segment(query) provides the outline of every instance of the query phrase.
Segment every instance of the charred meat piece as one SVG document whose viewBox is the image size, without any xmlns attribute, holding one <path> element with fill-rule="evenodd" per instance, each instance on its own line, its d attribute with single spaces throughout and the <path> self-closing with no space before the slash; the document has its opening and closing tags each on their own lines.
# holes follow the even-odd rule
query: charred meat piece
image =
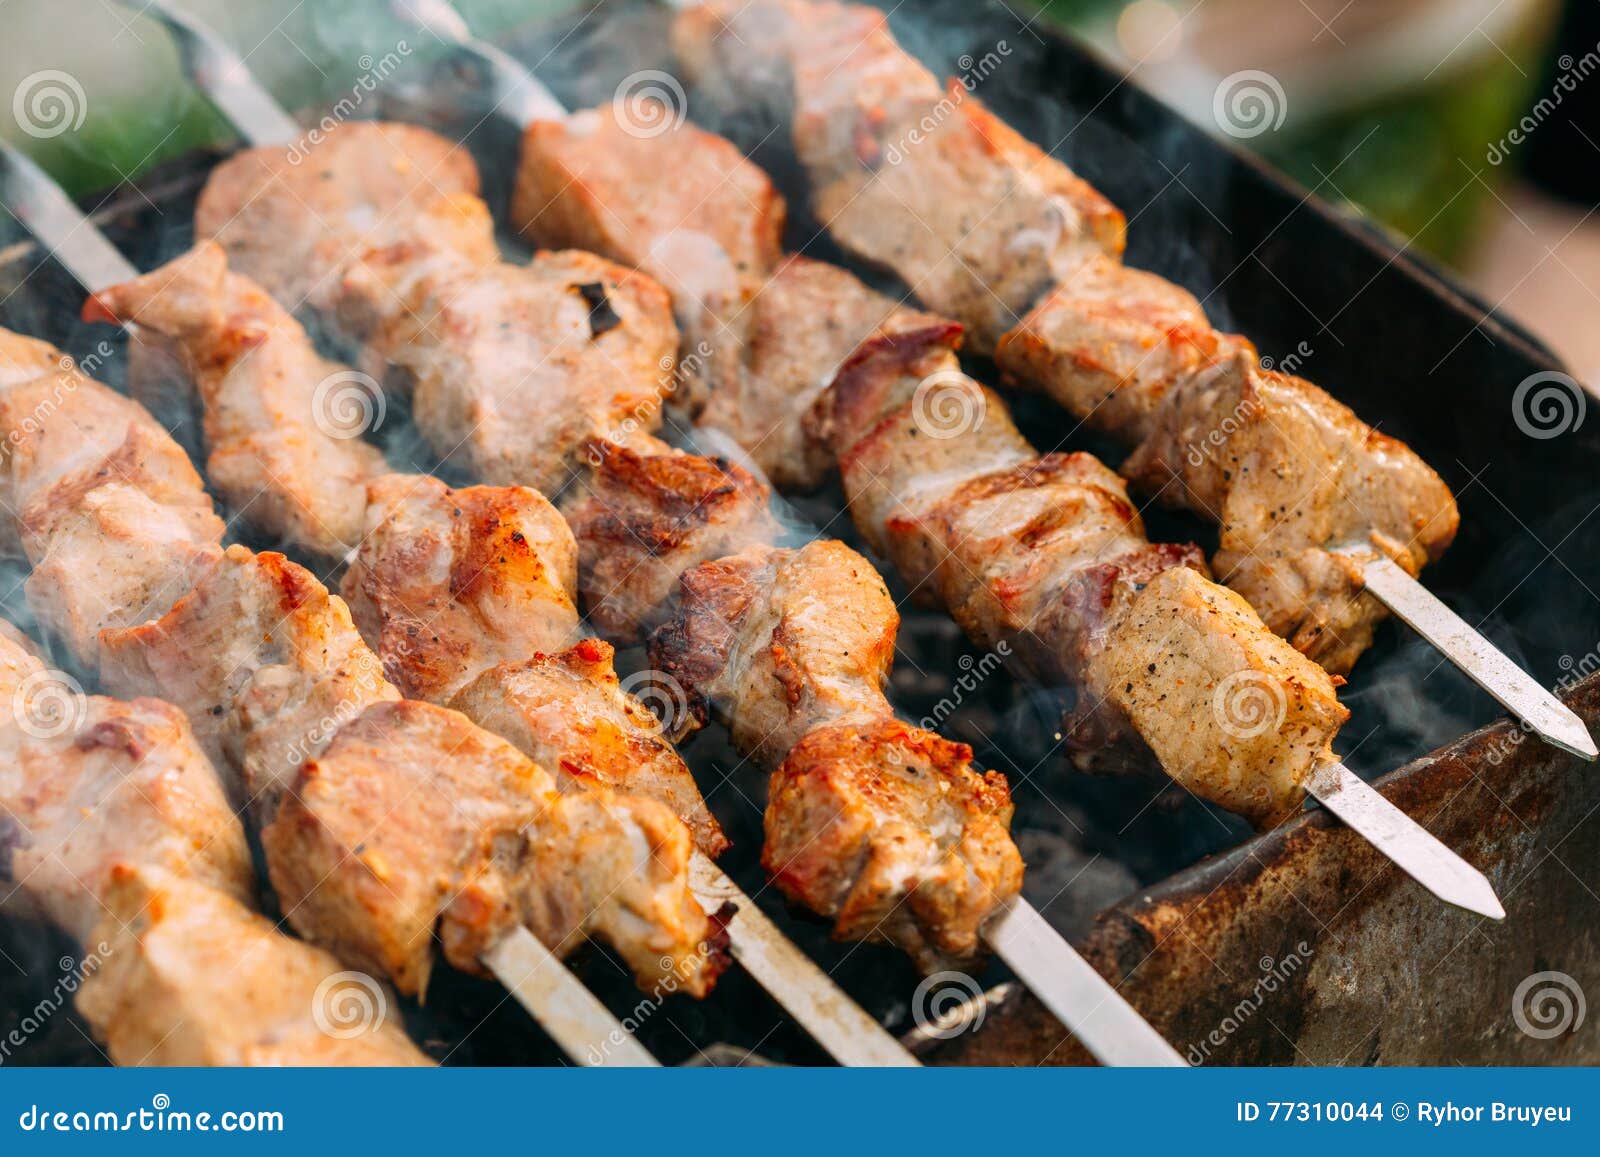
<svg viewBox="0 0 1600 1157">
<path fill-rule="evenodd" d="M 609 643 L 577 639 L 578 618 L 574 602 L 576 548 L 567 525 L 545 500 L 526 488 L 475 487 L 453 490 L 429 476 L 390 475 L 371 485 L 368 535 L 343 585 L 358 626 L 378 651 L 386 672 L 408 696 L 454 707 L 556 774 L 563 792 L 599 785 L 661 801 L 689 825 L 697 844 L 713 856 L 727 845 L 684 764 L 661 734 L 661 724 L 643 704 L 620 688 Z"/>
<path fill-rule="evenodd" d="M 600 635 L 620 643 L 641 638 L 666 615 L 678 577 L 693 567 L 751 544 L 776 541 L 780 530 L 770 511 L 768 488 L 743 468 L 728 461 L 681 453 L 656 441 L 654 448 L 633 449 L 605 442 L 591 445 L 592 472 L 562 505 L 579 546 L 579 587 L 584 609 Z"/>
<path fill-rule="evenodd" d="M 366 529 L 360 549 L 341 586 L 361 634 L 377 649 L 389 679 L 408 697 L 441 703 L 485 671 L 503 662 L 564 648 L 577 638 L 576 546 L 563 518 L 539 493 L 524 487 L 475 487 L 453 490 L 432 476 L 391 474 L 371 482 L 366 491 Z"/>
<path fill-rule="evenodd" d="M 118 1065 L 211 1066 L 417 1066 L 431 1063 L 406 1037 L 397 1013 L 384 1014 L 382 991 L 370 977 L 353 978 L 332 954 L 277 932 L 275 925 L 228 894 L 159 868 L 123 865 L 115 869 L 104 901 L 106 916 L 90 943 L 105 945 L 105 963 L 82 983 L 77 1006 Z M 330 1024 L 340 1027 L 332 1002 L 347 997 L 368 1002 L 361 1012 L 364 1031 L 329 1033 Z"/>
<path fill-rule="evenodd" d="M 865 537 L 894 560 L 909 583 L 929 586 L 973 639 L 990 647 L 1003 642 L 1048 683 L 1067 686 L 1077 697 L 1067 725 L 1083 764 L 1110 767 L 1139 763 L 1147 747 L 1171 776 L 1197 794 L 1266 824 L 1282 819 L 1300 799 L 1300 785 L 1347 716 L 1328 675 L 1267 630 L 1247 605 L 1210 584 L 1197 549 L 1151 545 L 1118 477 L 1086 454 L 1037 456 L 1012 423 L 1000 400 L 960 373 L 952 350 L 960 332 L 946 325 L 915 334 L 885 335 L 868 342 L 839 375 L 818 416 L 818 428 L 836 451 L 850 507 Z M 1271 707 L 1265 721 L 1238 722 L 1232 705 L 1239 689 L 1259 692 Z"/>
<path fill-rule="evenodd" d="M 478 173 L 469 153 L 456 143 L 418 126 L 349 120 L 330 131 L 310 150 L 267 146 L 240 151 L 213 169 L 196 207 L 196 236 L 221 242 L 235 271 L 251 279 L 290 310 L 309 304 L 320 312 L 337 301 L 344 268 L 367 247 L 383 242 L 386 225 L 401 221 L 441 197 L 479 192 Z"/>
<path fill-rule="evenodd" d="M 435 451 L 491 485 L 529 485 L 547 495 L 557 495 L 583 467 L 584 449 L 595 439 L 626 441 L 630 434 L 656 428 L 663 396 L 671 391 L 678 339 L 667 294 L 651 279 L 593 255 L 573 250 L 538 254 L 525 267 L 498 260 L 488 208 L 474 197 L 442 201 L 395 227 L 394 243 L 368 250 L 343 281 L 346 303 L 373 319 L 366 355 L 375 371 L 414 389 L 413 414 Z M 602 286 L 607 306 L 621 323 L 597 328 L 585 287 Z"/>
<path fill-rule="evenodd" d="M 1012 806 L 1004 777 L 993 771 L 980 775 L 970 767 L 971 749 L 891 718 L 867 722 L 844 722 L 817 728 L 800 741 L 773 775 L 765 821 L 764 867 L 788 897 L 834 920 L 838 939 L 888 942 L 903 947 L 926 973 L 973 959 L 980 950 L 979 928 L 997 907 L 1020 891 L 1024 865 L 1009 832 Z"/>
<path fill-rule="evenodd" d="M 451 964 L 476 971 L 478 958 L 513 926 L 523 923 L 556 952 L 568 953 L 589 936 L 602 937 L 622 955 L 645 988 L 672 980 L 697 996 L 707 992 L 726 961 L 719 928 L 696 904 L 685 883 L 690 844 L 686 829 L 663 805 L 599 789 L 563 796 L 551 775 L 513 747 L 456 712 L 411 700 L 370 707 L 304 768 L 273 824 L 263 834 L 275 886 L 297 927 L 338 948 L 341 956 L 381 968 L 406 993 L 425 992 L 436 933 Z"/>
<path fill-rule="evenodd" d="M 837 541 L 816 541 L 796 551 L 757 546 L 685 574 L 677 613 L 651 640 L 652 663 L 682 689 L 698 719 L 714 713 L 726 723 L 739 749 L 773 768 L 762 862 L 788 896 L 835 921 L 836 937 L 897 943 L 927 971 L 978 954 L 978 925 L 1020 889 L 1023 863 L 1008 833 L 1011 808 L 1003 777 L 972 770 L 970 749 L 897 721 L 883 691 L 893 656 L 898 615 L 880 577 L 861 556 Z"/>
<path fill-rule="evenodd" d="M 382 453 L 359 436 L 374 424 L 381 401 L 374 381 L 318 356 L 301 324 L 247 278 L 229 272 L 222 247 L 205 241 L 190 252 L 138 279 L 97 293 L 85 307 L 86 316 L 132 322 L 166 337 L 182 356 L 203 401 L 207 475 L 229 507 L 240 512 L 261 531 L 329 558 L 340 558 L 361 540 L 365 482 L 386 470 Z"/>
</svg>

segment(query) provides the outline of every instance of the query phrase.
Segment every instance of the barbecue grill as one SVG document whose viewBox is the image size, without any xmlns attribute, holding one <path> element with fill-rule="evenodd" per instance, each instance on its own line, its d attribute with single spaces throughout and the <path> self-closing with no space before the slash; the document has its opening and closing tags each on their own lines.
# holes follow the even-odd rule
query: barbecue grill
<svg viewBox="0 0 1600 1157">
<path fill-rule="evenodd" d="M 1501 720 L 1492 702 L 1422 644 L 1391 626 L 1352 676 L 1349 764 L 1364 772 L 1388 772 L 1384 791 L 1490 874 L 1509 911 L 1501 927 L 1436 904 L 1351 833 L 1316 812 L 1265 836 L 1157 781 L 1089 778 L 1070 773 L 1059 750 L 1052 705 L 999 672 L 958 691 L 951 679 L 987 666 L 945 618 L 905 606 L 895 700 L 910 715 L 928 714 L 1013 780 L 1019 841 L 1031 864 L 1027 891 L 1109 976 L 1123 976 L 1134 1003 L 1189 1059 L 1209 1063 L 1582 1063 L 1600 1054 L 1593 1028 L 1549 1040 L 1517 1030 L 1512 997 L 1527 976 L 1555 969 L 1589 990 L 1600 977 L 1591 882 L 1600 836 L 1584 824 L 1598 793 L 1584 765 Z M 1590 722 L 1600 713 L 1600 627 L 1590 512 L 1596 434 L 1591 425 L 1541 439 L 1513 419 L 1512 392 L 1532 375 L 1559 369 L 1545 349 L 1374 230 L 1346 219 L 1150 100 L 1071 42 L 995 6 L 915 3 L 896 12 L 896 29 L 909 49 L 945 72 L 1005 41 L 1010 53 L 980 90 L 994 109 L 1037 142 L 1062 140 L 1061 157 L 1137 218 L 1128 259 L 1206 295 L 1215 321 L 1252 334 L 1266 355 L 1287 359 L 1435 465 L 1457 493 L 1462 534 L 1428 584 L 1537 675 L 1564 683 L 1564 698 Z M 505 46 L 531 62 L 571 107 L 604 103 L 625 74 L 672 64 L 661 57 L 663 12 L 645 4 L 609 4 L 574 26 L 523 28 Z M 944 1063 L 1065 1063 L 1084 1059 L 1066 1031 L 998 968 L 971 981 L 968 1001 L 910 1036 L 927 1060 Z M 748 979 L 731 975 L 707 1005 L 676 1001 L 641 1015 L 640 1038 L 664 1060 L 696 1060 L 717 1041 L 797 1064 L 821 1059 Z M 556 1055 L 496 988 L 442 973 L 425 1007 L 405 1009 L 414 1036 L 459 1063 L 541 1062 Z M 96 353 L 109 332 L 75 323 L 81 292 L 24 240 L 0 252 L 0 323 L 94 358 L 96 375 L 117 385 L 123 357 Z M 149 269 L 187 246 L 194 197 L 215 156 L 178 160 L 96 214 L 118 247 Z M 891 1029 L 912 1031 L 917 975 L 893 953 L 828 943 L 823 927 L 785 914 L 770 892 L 761 900 L 798 942 Z M 460 133 L 483 118 L 470 76 L 397 87 L 374 113 Z M 67 945 L 32 924 L 6 922 L 3 949 L 27 971 L 0 990 L 13 1023 L 46 996 Z M 733 793 L 711 800 L 736 847 L 724 863 L 736 879 L 756 879 L 760 818 Z M 741 792 L 759 802 L 765 777 L 744 766 L 713 729 L 685 751 L 703 784 L 732 774 Z M 503 205 L 516 143 L 488 122 L 468 136 L 495 205 Z M 67 1064 L 100 1059 L 63 1014 L 14 1059 Z M 1119 455 L 1078 435 L 1045 404 L 1018 405 L 1033 441 Z M 596 960 L 583 973 L 615 1009 L 637 1004 L 623 971 Z M 381 430 L 396 466 L 423 465 L 414 430 L 399 414 Z M 835 492 L 804 501 L 802 510 L 848 539 Z M 1156 537 L 1205 539 L 1205 527 L 1152 511 Z M 782 144 L 770 139 L 755 155 L 783 184 L 795 175 Z M 794 247 L 819 235 L 792 186 Z M 712 125 L 737 140 L 748 126 Z M 183 436 L 186 413 L 164 414 Z M 821 241 L 807 251 L 837 259 Z"/>
</svg>

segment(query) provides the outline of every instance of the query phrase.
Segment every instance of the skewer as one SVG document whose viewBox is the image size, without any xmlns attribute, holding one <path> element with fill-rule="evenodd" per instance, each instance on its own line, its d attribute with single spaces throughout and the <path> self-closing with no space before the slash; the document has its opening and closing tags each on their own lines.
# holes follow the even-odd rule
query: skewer
<svg viewBox="0 0 1600 1157">
<path fill-rule="evenodd" d="M 1306 789 L 1439 898 L 1497 920 L 1504 917 L 1504 910 L 1487 879 L 1341 764 L 1333 761 L 1322 766 L 1306 780 Z M 397 10 L 442 37 L 471 52 L 474 44 L 463 22 L 444 0 L 430 0 L 425 5 L 397 5 Z M 1017 952 L 1028 941 L 1016 935 L 990 937 L 1000 955 Z M 1032 982 L 1039 978 L 1040 970 L 1006 957 L 1020 975 Z M 1057 1010 L 1074 1008 L 1070 994 L 1062 992 Z M 1018 920 L 1015 908 L 1011 915 L 996 920 L 1012 924 Z M 1059 967 L 1044 971 L 1044 976 L 1061 975 Z M 538 85 L 536 78 L 528 76 L 528 84 Z"/>
<path fill-rule="evenodd" d="M 659 1064 L 561 961 L 524 927 L 518 927 L 483 956 L 483 963 L 575 1062 L 586 1065 L 647 1067 Z M 62 190 L 36 164 L 8 144 L 0 140 L 0 199 L 13 214 L 90 293 L 136 277 L 137 271 L 79 211 Z M 597 1042 L 609 1042 L 607 1049 L 596 1048 Z"/>
<path fill-rule="evenodd" d="M 1422 583 L 1386 558 L 1371 560 L 1363 554 L 1348 553 L 1361 569 L 1365 589 L 1534 731 L 1549 743 L 1587 760 L 1594 760 L 1600 752 L 1583 721 L 1488 640 L 1447 609 Z M 696 7 L 694 0 L 660 0 L 677 11 Z M 1011 303 L 1019 314 L 1028 306 Z M 1103 208 L 1111 207 L 1094 193 Z M 1049 290 L 1034 296 L 1043 301 Z"/>
<path fill-rule="evenodd" d="M 1048 1006 L 1069 1011 L 1068 1023 L 1082 1027 L 1088 1049 L 1104 1062 L 1181 1065 L 1183 1060 L 1103 979 L 1050 929 L 1034 911 L 1019 901 L 997 924 L 1003 932 L 1031 914 L 1034 923 L 1030 935 L 1001 935 L 1002 954 L 1019 974 L 1027 974 L 1035 985 L 1052 988 Z M 894 1043 L 898 1058 L 877 1045 L 878 1039 L 891 1040 L 874 1021 L 841 1026 L 865 1016 L 853 1004 L 828 999 L 828 990 L 804 979 L 807 972 L 825 980 L 816 966 L 797 952 L 746 898 L 730 928 L 735 956 L 832 1051 L 862 1058 L 861 1063 L 906 1063 L 911 1059 Z M 566 114 L 536 79 L 501 54 L 490 66 L 501 70 L 496 91 L 522 93 L 501 111 L 537 110 L 535 117 Z M 711 899 L 743 895 L 732 881 L 706 857 L 697 857 L 695 865 Z M 466 26 L 457 18 L 444 26 L 458 44 Z M 1078 963 L 1066 976 L 1058 968 L 1064 959 Z M 253 135 L 249 124 L 235 126 L 248 138 Z M 517 70 L 518 78 L 502 75 L 507 67 Z M 436 17 L 441 6 L 433 3 L 427 10 Z M 530 93 L 545 93 L 546 100 L 532 97 Z M 746 937 L 741 944 L 741 919 Z"/>
<path fill-rule="evenodd" d="M 707 911 L 714 911 L 730 901 L 737 910 L 726 928 L 733 957 L 840 1065 L 869 1067 L 915 1067 L 919 1063 L 881 1024 L 851 999 L 827 973 L 793 944 L 731 877 L 698 848 L 691 854 L 690 887 Z M 498 99 L 505 99 L 505 107 L 530 118 L 566 114 L 547 89 L 507 56 L 487 46 Z M 288 116 L 251 80 L 256 99 L 228 106 L 210 89 L 208 76 L 196 74 L 192 77 L 246 140 L 255 145 L 282 143 L 278 119 Z M 216 39 L 202 25 L 165 0 L 157 0 L 148 9 L 181 36 Z M 547 1032 L 562 1021 L 556 1008 L 547 1008 Z M 531 960 L 533 948 L 546 951 L 530 933 L 523 956 Z M 91 228 L 97 240 L 125 269 L 127 263 Z M 576 985 L 568 999 L 594 998 Z M 274 115 L 257 120 L 254 115 L 269 104 Z M 136 275 L 130 269 L 126 276 L 114 276 L 102 284 L 113 284 Z M 497 977 L 511 989 L 511 979 L 497 972 Z M 64 209 L 76 217 L 76 209 L 67 202 Z"/>
<path fill-rule="evenodd" d="M 1438 649 L 1477 684 L 1547 742 L 1591 762 L 1597 758 L 1597 747 L 1583 720 L 1419 582 L 1388 558 L 1363 561 L 1362 571 L 1366 589 Z"/>
<path fill-rule="evenodd" d="M 984 927 L 984 938 L 1098 1060 L 1105 1064 L 1183 1066 L 1182 1058 L 1103 977 L 1058 935 L 1032 906 L 1019 897 Z M 463 18 L 444 0 L 426 0 L 417 4 L 396 4 L 397 13 L 467 52 L 476 53 L 481 42 L 474 39 Z M 530 102 L 541 110 L 534 116 L 519 116 L 516 108 L 503 105 L 498 109 L 524 129 L 531 120 L 567 116 L 567 111 L 542 83 L 518 63 L 510 61 L 518 75 L 516 89 L 542 92 L 544 98 Z M 499 53 L 493 68 L 511 59 Z"/>
</svg>

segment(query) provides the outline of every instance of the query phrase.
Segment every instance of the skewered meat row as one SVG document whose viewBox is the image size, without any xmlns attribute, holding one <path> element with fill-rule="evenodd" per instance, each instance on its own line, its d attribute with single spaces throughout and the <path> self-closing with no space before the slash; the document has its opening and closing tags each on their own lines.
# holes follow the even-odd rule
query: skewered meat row
<svg viewBox="0 0 1600 1157">
<path fill-rule="evenodd" d="M 810 181 L 815 210 L 842 246 L 897 275 L 925 304 L 964 324 L 977 351 L 994 354 L 1010 381 L 1047 392 L 1074 415 L 1135 448 L 1123 475 L 1162 502 L 1214 518 L 1222 530 L 1214 567 L 1278 633 L 1337 675 L 1349 671 L 1387 611 L 1364 590 L 1359 563 L 1339 552 L 1391 559 L 1412 575 L 1440 557 L 1455 535 L 1458 513 L 1444 482 L 1406 446 L 1377 432 L 1302 378 L 1264 371 L 1246 338 L 1215 333 L 1196 299 L 1157 276 L 1122 266 L 1123 215 L 1066 167 L 1000 122 L 957 80 L 946 86 L 897 45 L 881 12 L 856 5 L 792 0 L 713 0 L 683 14 L 674 25 L 674 44 L 692 75 L 714 101 L 754 97 L 791 120 L 795 146 Z"/>
<path fill-rule="evenodd" d="M 218 546 L 220 527 L 184 454 L 143 410 L 87 378 L 58 371 L 54 349 L 14 337 L 57 385 L 9 390 L 7 401 L 53 396 L 58 406 L 17 443 L 4 479 L 33 558 L 54 554 L 51 527 L 71 533 L 111 499 L 150 514 L 157 534 L 141 542 L 138 522 L 128 526 L 112 560 L 160 593 L 120 607 L 99 605 L 97 661 L 107 685 L 134 690 L 156 687 L 187 714 L 204 749 L 238 771 L 237 789 L 261 820 L 272 878 L 294 925 L 358 965 L 383 969 L 406 992 L 422 991 L 431 965 L 435 925 L 453 964 L 475 968 L 477 952 L 518 921 L 562 952 L 591 932 L 613 944 L 647 985 L 673 974 L 693 993 L 707 989 L 723 962 L 716 929 L 690 897 L 687 884 L 688 835 L 663 806 L 606 792 L 559 798 L 550 773 L 455 712 L 401 699 L 352 625 L 347 608 L 310 574 L 279 555 Z M 78 627 L 68 638 L 83 639 L 85 614 L 69 613 L 105 584 L 123 590 L 117 571 L 102 564 L 64 575 L 59 585 L 29 589 L 42 619 Z M 205 506 L 205 519 L 191 518 L 184 551 L 161 528 Z M 124 303 L 115 290 L 89 308 L 115 314 Z M 393 814 L 427 819 L 416 826 L 380 823 Z M 150 287 L 135 283 L 127 298 L 137 301 Z"/>
<path fill-rule="evenodd" d="M 699 420 L 729 422 L 758 458 L 774 447 L 807 449 L 786 474 L 799 484 L 818 477 L 823 463 L 838 463 L 856 521 L 873 547 L 896 562 L 912 589 L 937 596 L 973 639 L 989 647 L 1002 643 L 1046 682 L 1078 692 L 1069 730 L 1081 762 L 1113 767 L 1148 760 L 1148 750 L 1189 789 L 1264 824 L 1282 819 L 1300 805 L 1304 776 L 1322 759 L 1346 715 L 1327 676 L 1271 634 L 1243 601 L 1209 582 L 1196 548 L 1150 545 L 1121 480 L 1087 454 L 1039 456 L 1012 424 L 1000 399 L 961 374 L 953 355 L 961 327 L 897 305 L 838 268 L 795 256 L 768 269 L 768 280 L 741 313 L 718 317 L 731 353 L 719 359 Z M 655 147 L 634 149 L 626 133 L 587 133 L 535 124 L 526 135 L 519 196 L 524 232 L 548 244 L 604 235 L 598 223 L 623 221 Z M 534 195 L 549 151 L 583 196 L 565 194 L 560 211 L 546 211 Z M 755 227 L 723 215 L 686 250 L 736 250 Z M 684 124 L 652 139 L 673 141 L 681 158 L 728 146 Z M 635 261 L 661 248 L 655 237 L 631 232 L 611 256 Z M 696 164 L 679 165 L 678 194 L 688 204 L 708 195 Z M 747 216 L 782 212 L 776 195 L 748 198 Z M 1238 716 L 1258 701 L 1267 707 L 1266 727 Z M 679 316 L 714 306 L 678 301 Z"/>
<path fill-rule="evenodd" d="M 778 533 L 764 485 L 737 465 L 675 451 L 654 438 L 663 391 L 614 411 L 617 425 L 603 433 L 568 424 L 550 446 L 531 431 L 500 462 L 524 461 L 543 478 L 538 456 L 587 467 L 566 491 L 564 512 L 577 542 L 579 587 L 593 623 L 612 640 L 636 640 L 672 612 L 672 588 L 688 570 L 744 546 L 747 553 L 712 564 L 848 573 L 843 598 L 824 601 L 803 586 L 747 580 L 736 629 L 666 634 L 699 652 L 693 673 L 665 646 L 658 662 L 686 675 L 697 711 L 717 710 L 732 722 L 735 738 L 774 766 L 802 736 L 813 740 L 804 764 L 775 772 L 777 786 L 798 775 L 832 783 L 844 810 L 791 806 L 801 796 L 775 789 L 767 849 L 807 850 L 804 862 L 768 857 L 786 891 L 837 920 L 839 934 L 898 942 L 926 967 L 977 952 L 976 926 L 1020 886 L 1021 861 L 1005 830 L 1011 810 L 1001 777 L 972 772 L 969 750 L 898 724 L 881 695 L 884 663 L 897 619 L 877 577 L 858 556 L 835 544 L 815 544 L 797 554 L 772 547 Z M 403 365 L 448 364 L 456 371 L 437 380 L 470 398 L 500 372 L 493 345 L 475 340 L 481 333 L 519 334 L 529 323 L 516 294 L 486 292 L 472 296 L 473 315 L 442 326 L 413 311 L 392 316 L 384 353 Z M 577 375 L 562 389 L 581 408 L 588 394 L 626 390 L 648 370 L 653 389 L 662 335 L 677 342 L 664 292 L 655 289 L 663 316 L 597 304 L 587 334 L 569 328 L 554 343 L 554 360 L 580 365 L 590 351 L 570 347 L 609 339 L 614 375 Z M 409 285 L 426 311 L 428 279 L 451 262 L 440 250 L 452 233 L 435 227 L 442 213 L 458 225 L 470 213 L 460 196 L 416 218 L 416 226 L 390 225 L 405 241 L 376 248 L 346 276 L 346 314 L 373 316 L 383 309 L 384 291 L 369 300 L 372 286 Z M 381 557 L 431 556 L 442 539 L 438 533 L 402 546 L 403 535 L 375 527 L 374 549 L 363 551 L 350 581 L 379 589 L 351 596 L 358 605 L 399 608 L 396 589 L 422 605 L 460 610 L 443 582 L 434 598 L 398 574 Z M 480 677 L 455 700 L 515 736 L 530 705 L 512 694 L 501 667 Z M 644 277 L 587 255 L 561 254 L 574 276 L 596 276 L 604 303 Z M 879 641 L 843 659 L 833 653 L 837 629 L 852 622 L 866 622 Z M 788 729 L 759 743 L 741 723 L 747 717 L 784 718 Z M 872 583 L 884 614 L 863 617 L 855 582 Z M 827 726 L 848 724 L 865 743 L 826 744 Z M 559 414 L 559 405 L 524 385 L 523 404 Z M 497 285 L 538 274 L 503 265 L 493 279 Z M 253 227 L 247 202 L 222 233 Z M 492 243 L 486 211 L 476 210 L 483 227 L 466 244 Z M 425 428 L 451 406 L 414 413 Z M 810 770 L 823 751 L 832 755 L 826 775 Z M 397 639 L 398 632 L 379 622 L 378 635 Z"/>
<path fill-rule="evenodd" d="M 76 1006 L 116 1064 L 238 1065 L 416 1065 L 428 1063 L 395 1024 L 385 1021 L 362 1033 L 331 1035 L 317 1025 L 318 988 L 339 972 L 340 962 L 322 950 L 282 935 L 254 909 L 254 872 L 242 827 L 229 805 L 221 782 L 178 709 L 153 699 L 76 698 L 76 689 L 43 664 L 32 645 L 8 623 L 0 623 L 0 695 L 19 709 L 0 731 L 0 823 L 11 886 L 7 908 L 29 905 L 88 947 Z"/>
</svg>

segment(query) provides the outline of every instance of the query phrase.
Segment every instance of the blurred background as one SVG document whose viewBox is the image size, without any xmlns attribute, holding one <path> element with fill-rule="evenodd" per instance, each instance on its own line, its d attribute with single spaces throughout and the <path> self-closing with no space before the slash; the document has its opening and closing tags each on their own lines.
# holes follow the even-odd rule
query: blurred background
<svg viewBox="0 0 1600 1157">
<path fill-rule="evenodd" d="M 1450 266 L 1489 303 L 1507 311 L 1551 345 L 1587 383 L 1600 379 L 1600 221 L 1593 216 L 1600 183 L 1600 1 L 1578 0 L 1053 0 L 1040 11 L 1023 0 L 1004 0 L 1023 20 L 1055 20 L 1077 32 L 1148 87 L 1221 136 L 1216 102 L 1225 80 L 1263 72 L 1281 93 L 1277 117 L 1226 134 L 1271 160 L 1326 199 L 1385 224 L 1408 245 Z M 229 137 L 207 108 L 178 82 L 169 39 L 133 6 L 110 0 L 0 0 L 0 97 L 11 96 L 0 128 L 79 194 L 105 189 L 189 148 Z M 271 89 L 304 107 L 348 96 L 377 37 L 406 35 L 385 11 L 387 0 L 189 0 L 189 9 L 212 23 Z M 578 6 L 570 0 L 459 0 L 458 7 L 486 36 Z"/>
</svg>

